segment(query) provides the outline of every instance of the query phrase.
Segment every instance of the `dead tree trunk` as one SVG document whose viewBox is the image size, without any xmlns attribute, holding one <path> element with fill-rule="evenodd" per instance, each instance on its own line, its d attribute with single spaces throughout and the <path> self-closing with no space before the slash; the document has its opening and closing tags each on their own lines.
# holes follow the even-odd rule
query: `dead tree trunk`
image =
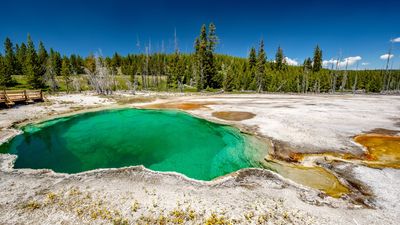
<svg viewBox="0 0 400 225">
<path fill-rule="evenodd" d="M 346 59 L 346 65 L 345 70 L 343 74 L 342 81 L 340 88 L 341 93 L 342 92 L 346 89 L 345 88 L 347 81 L 347 74 L 348 62 Z"/>
<path fill-rule="evenodd" d="M 94 90 L 99 94 L 112 94 L 112 88 L 114 81 L 114 74 L 110 73 L 110 69 L 106 66 L 105 66 L 101 57 L 96 55 L 95 59 L 96 65 L 96 70 L 94 71 L 90 71 L 89 69 L 85 68 L 87 75 L 88 73 L 89 79 L 89 83 L 93 90 Z"/>
<path fill-rule="evenodd" d="M 392 46 L 389 48 L 388 55 L 386 63 L 384 76 L 383 80 L 383 84 L 381 92 L 385 93 L 386 92 L 387 84 L 388 75 L 389 67 L 390 57 L 391 59 Z"/>
</svg>

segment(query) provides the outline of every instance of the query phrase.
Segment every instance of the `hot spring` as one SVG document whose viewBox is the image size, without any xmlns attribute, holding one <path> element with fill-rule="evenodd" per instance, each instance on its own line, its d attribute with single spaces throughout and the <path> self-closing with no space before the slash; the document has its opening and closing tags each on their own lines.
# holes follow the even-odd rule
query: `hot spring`
<svg viewBox="0 0 400 225">
<path fill-rule="evenodd" d="M 18 155 L 14 168 L 52 169 L 56 172 L 69 173 L 75 173 L 102 168 L 115 168 L 140 165 L 156 171 L 162 171 L 177 172 L 198 180 L 211 180 L 217 177 L 225 175 L 243 168 L 262 167 L 260 161 L 266 153 L 266 146 L 254 137 L 242 133 L 234 127 L 218 124 L 194 117 L 184 112 L 169 110 L 117 109 L 79 114 L 47 121 L 37 124 L 28 125 L 22 128 L 23 133 L 17 136 L 7 143 L 0 146 L 0 153 L 9 153 Z"/>
</svg>

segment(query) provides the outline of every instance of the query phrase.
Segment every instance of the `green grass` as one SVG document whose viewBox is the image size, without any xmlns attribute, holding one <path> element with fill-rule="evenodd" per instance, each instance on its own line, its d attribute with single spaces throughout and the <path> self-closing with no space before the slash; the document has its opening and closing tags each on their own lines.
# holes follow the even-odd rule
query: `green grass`
<svg viewBox="0 0 400 225">
<path fill-rule="evenodd" d="M 33 89 L 32 85 L 30 85 L 26 76 L 22 75 L 13 75 L 13 79 L 15 80 L 16 84 L 16 85 L 12 87 L 8 87 L 7 89 L 12 90 L 18 90 Z M 116 89 L 121 90 L 127 90 L 128 88 L 126 81 L 130 80 L 130 76 L 122 75 L 117 75 L 116 78 Z M 86 75 L 71 75 L 71 79 L 79 79 L 80 84 L 82 91 L 90 90 L 88 79 Z M 67 89 L 66 83 L 64 78 L 61 76 L 57 76 L 56 79 L 59 89 L 58 91 L 66 91 Z M 71 82 L 71 86 L 70 89 L 74 89 Z M 43 90 L 49 90 L 48 86 Z"/>
<path fill-rule="evenodd" d="M 7 89 L 12 90 L 18 90 L 33 89 L 33 87 L 29 84 L 28 83 L 26 76 L 20 75 L 12 75 L 13 78 L 16 83 L 16 85 L 12 87 L 8 87 Z"/>
<path fill-rule="evenodd" d="M 12 76 L 16 83 L 13 87 L 8 87 L 7 90 L 18 90 L 35 89 L 29 83 L 27 77 L 23 75 L 14 75 Z M 180 90 L 176 88 L 168 88 L 167 90 L 166 84 L 167 80 L 167 76 L 161 76 L 158 80 L 159 84 L 158 87 L 151 86 L 153 82 L 153 77 L 149 78 L 150 87 L 146 89 L 152 91 L 157 91 L 180 92 Z M 128 90 L 128 81 L 131 81 L 131 76 L 127 75 L 115 75 L 115 90 Z M 79 79 L 81 91 L 91 90 L 88 80 L 88 76 L 84 74 L 78 75 L 71 75 L 71 80 Z M 59 87 L 58 91 L 67 91 L 67 88 L 65 80 L 62 76 L 57 76 L 56 80 Z M 192 87 L 185 85 L 183 92 L 188 93 L 192 93 L 197 92 L 197 87 Z M 137 75 L 137 86 L 138 84 L 137 90 L 142 90 L 142 77 Z M 208 88 L 204 91 L 209 92 L 217 92 L 221 89 L 214 89 Z M 75 91 L 71 82 L 70 91 Z M 42 90 L 49 91 L 49 87 L 46 87 Z M 130 84 L 133 85 L 133 83 Z"/>
</svg>

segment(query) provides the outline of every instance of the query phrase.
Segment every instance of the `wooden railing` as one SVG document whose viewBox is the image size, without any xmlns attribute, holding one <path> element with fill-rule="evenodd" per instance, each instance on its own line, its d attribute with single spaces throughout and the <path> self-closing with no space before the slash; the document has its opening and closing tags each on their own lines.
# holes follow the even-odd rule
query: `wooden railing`
<svg viewBox="0 0 400 225">
<path fill-rule="evenodd" d="M 34 102 L 34 100 L 44 100 L 42 90 L 2 90 L 4 91 L 0 91 L 0 103 L 4 103 L 9 107 L 13 105 L 17 102 L 21 102 L 30 103 Z"/>
</svg>

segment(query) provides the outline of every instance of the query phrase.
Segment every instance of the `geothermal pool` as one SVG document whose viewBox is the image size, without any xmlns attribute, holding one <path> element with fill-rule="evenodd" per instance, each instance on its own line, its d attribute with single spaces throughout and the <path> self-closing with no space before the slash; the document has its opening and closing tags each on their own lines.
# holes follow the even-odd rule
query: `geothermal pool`
<svg viewBox="0 0 400 225">
<path fill-rule="evenodd" d="M 102 168 L 116 168 L 128 166 L 142 165 L 156 171 L 162 171 L 177 172 L 198 180 L 211 180 L 243 168 L 262 167 L 260 161 L 266 153 L 266 146 L 253 137 L 242 133 L 237 128 L 218 124 L 194 117 L 186 113 L 172 110 L 117 109 L 81 114 L 60 118 L 26 126 L 22 128 L 23 134 L 17 136 L 7 143 L 0 146 L 0 153 L 9 153 L 18 155 L 14 168 L 29 168 L 38 169 L 45 168 L 64 173 L 75 173 Z"/>
</svg>

